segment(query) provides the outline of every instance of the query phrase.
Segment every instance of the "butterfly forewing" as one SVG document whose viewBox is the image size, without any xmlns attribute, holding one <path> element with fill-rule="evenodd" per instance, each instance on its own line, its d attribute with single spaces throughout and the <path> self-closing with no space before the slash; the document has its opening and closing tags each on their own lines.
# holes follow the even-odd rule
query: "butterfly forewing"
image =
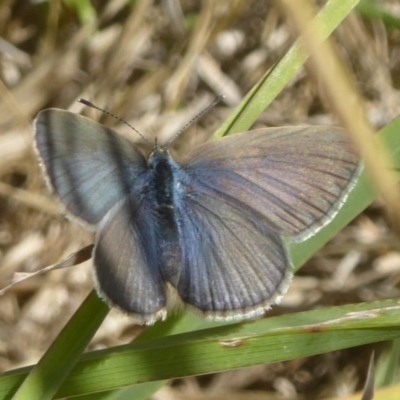
<svg viewBox="0 0 400 400">
<path fill-rule="evenodd" d="M 329 127 L 285 127 L 262 129 L 228 137 L 217 141 L 210 142 L 198 147 L 186 160 L 187 164 L 185 168 L 193 185 L 193 190 L 206 196 L 217 196 L 237 209 L 255 215 L 260 214 L 270 221 L 270 229 L 298 240 L 302 240 L 313 234 L 331 220 L 344 200 L 359 174 L 359 159 L 348 143 L 341 129 Z"/>
<path fill-rule="evenodd" d="M 63 110 L 47 110 L 40 112 L 35 122 L 35 143 L 40 158 L 51 187 L 57 194 L 67 211 L 89 224 L 96 224 L 102 219 L 110 208 L 132 191 L 136 191 L 146 167 L 146 160 L 137 148 L 130 142 L 106 127 L 84 117 Z"/>
</svg>

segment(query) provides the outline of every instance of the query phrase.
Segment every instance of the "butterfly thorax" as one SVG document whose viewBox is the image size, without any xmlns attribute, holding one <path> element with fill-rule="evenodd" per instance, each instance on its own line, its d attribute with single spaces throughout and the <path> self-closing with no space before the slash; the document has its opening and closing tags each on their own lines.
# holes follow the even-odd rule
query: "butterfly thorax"
<svg viewBox="0 0 400 400">
<path fill-rule="evenodd" d="M 149 160 L 149 167 L 152 171 L 152 185 L 154 196 L 155 196 L 156 210 L 162 214 L 166 214 L 166 216 L 171 213 L 174 206 L 174 186 L 177 173 L 179 166 L 172 158 L 168 150 L 157 148 L 151 153 Z"/>
</svg>

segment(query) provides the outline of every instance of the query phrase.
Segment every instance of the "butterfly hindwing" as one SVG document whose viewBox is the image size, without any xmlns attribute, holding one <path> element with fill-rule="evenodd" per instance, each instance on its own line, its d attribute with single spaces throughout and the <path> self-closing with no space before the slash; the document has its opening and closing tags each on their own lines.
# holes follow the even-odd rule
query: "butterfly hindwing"
<svg viewBox="0 0 400 400">
<path fill-rule="evenodd" d="M 133 316 L 136 322 L 150 324 L 159 319 L 164 319 L 166 315 L 166 288 L 159 268 L 161 257 L 159 245 L 159 238 L 158 221 L 152 218 L 153 214 L 146 200 L 138 201 L 131 197 L 127 197 L 114 206 L 100 223 L 98 229 L 94 254 L 94 273 L 97 290 L 108 303 Z"/>
<path fill-rule="evenodd" d="M 261 217 L 257 220 L 243 210 L 236 209 L 217 197 L 194 194 L 182 202 L 176 215 L 179 228 L 181 256 L 181 261 L 175 281 L 171 283 L 177 290 L 182 301 L 212 319 L 237 320 L 262 314 L 272 304 L 277 302 L 286 290 L 291 274 L 291 267 L 285 246 L 280 236 L 271 230 L 267 221 Z"/>
</svg>

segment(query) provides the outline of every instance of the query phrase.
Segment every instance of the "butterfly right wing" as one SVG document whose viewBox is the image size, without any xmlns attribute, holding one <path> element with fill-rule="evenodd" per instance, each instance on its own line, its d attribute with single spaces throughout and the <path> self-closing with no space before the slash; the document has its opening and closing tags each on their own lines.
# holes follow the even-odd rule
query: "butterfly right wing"
<svg viewBox="0 0 400 400">
<path fill-rule="evenodd" d="M 87 224 L 94 225 L 98 223 L 115 204 L 130 193 L 140 191 L 146 167 L 146 160 L 139 150 L 133 144 L 110 129 L 87 118 L 70 112 L 54 109 L 49 109 L 39 113 L 35 123 L 35 145 L 50 187 L 58 196 L 66 210 Z"/>
<path fill-rule="evenodd" d="M 201 145 L 185 158 L 179 173 L 177 187 L 181 192 L 176 208 L 182 258 L 179 271 L 169 279 L 183 301 L 213 319 L 241 319 L 261 314 L 272 304 L 277 302 L 286 290 L 292 274 L 291 266 L 283 236 L 288 236 L 293 240 L 304 240 L 328 223 L 336 213 L 354 184 L 360 171 L 359 159 L 346 140 L 342 130 L 334 127 L 285 127 L 254 131 L 229 137 Z"/>
</svg>

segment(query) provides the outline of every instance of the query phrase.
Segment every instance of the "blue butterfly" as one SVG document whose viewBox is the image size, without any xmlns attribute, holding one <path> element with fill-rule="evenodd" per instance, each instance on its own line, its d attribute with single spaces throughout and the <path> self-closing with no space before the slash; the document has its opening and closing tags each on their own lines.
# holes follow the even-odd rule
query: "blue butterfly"
<svg viewBox="0 0 400 400">
<path fill-rule="evenodd" d="M 359 158 L 349 145 L 341 129 L 333 127 L 287 127 L 259 129 L 202 144 L 185 157 L 175 160 L 166 148 L 155 146 L 148 159 L 135 145 L 112 130 L 89 119 L 66 111 L 50 109 L 39 113 L 35 123 L 35 146 L 50 187 L 60 199 L 65 211 L 96 232 L 95 247 L 93 252 L 95 284 L 98 294 L 110 304 L 133 316 L 136 322 L 148 325 L 166 317 L 169 299 L 175 295 L 186 305 L 213 320 L 240 320 L 261 315 L 273 304 L 278 303 L 285 293 L 292 278 L 292 267 L 285 240 L 302 241 L 314 234 L 333 218 L 354 185 L 360 170 Z"/>
</svg>

